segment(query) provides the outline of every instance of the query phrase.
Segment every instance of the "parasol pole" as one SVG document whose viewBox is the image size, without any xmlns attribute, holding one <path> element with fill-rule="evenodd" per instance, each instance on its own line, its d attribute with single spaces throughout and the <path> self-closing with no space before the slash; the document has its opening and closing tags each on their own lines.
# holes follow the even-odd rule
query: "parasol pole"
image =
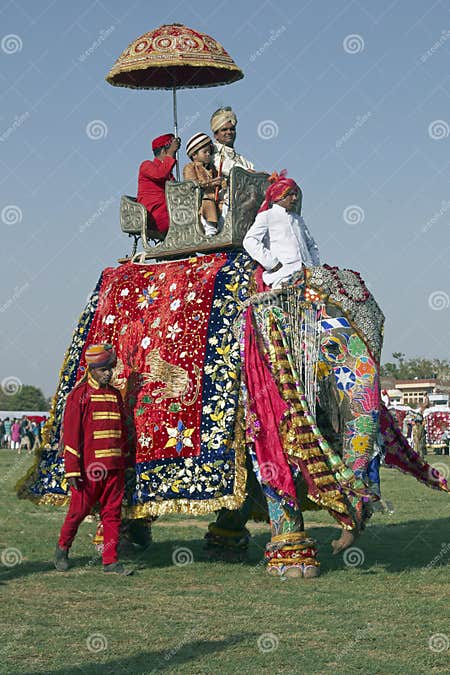
<svg viewBox="0 0 450 675">
<path fill-rule="evenodd" d="M 176 89 L 175 85 L 172 90 L 173 92 L 173 106 L 174 128 L 174 133 L 175 137 L 178 137 L 178 133 L 177 112 Z M 180 181 L 180 173 L 178 160 L 177 159 L 176 167 L 176 171 L 177 181 Z"/>
</svg>

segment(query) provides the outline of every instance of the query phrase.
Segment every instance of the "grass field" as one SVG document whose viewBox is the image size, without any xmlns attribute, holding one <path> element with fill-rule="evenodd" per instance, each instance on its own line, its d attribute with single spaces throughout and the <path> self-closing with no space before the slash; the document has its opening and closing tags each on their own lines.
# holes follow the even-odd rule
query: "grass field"
<svg viewBox="0 0 450 675">
<path fill-rule="evenodd" d="M 1 595 L 0 673 L 86 673 L 188 673 L 192 675 L 231 673 L 366 673 L 450 673 L 450 495 L 434 491 L 393 470 L 382 469 L 383 497 L 393 503 L 396 511 L 390 515 L 376 514 L 348 560 L 331 556 L 329 543 L 338 530 L 326 512 L 307 514 L 308 531 L 318 540 L 323 576 L 317 580 L 279 580 L 269 577 L 260 561 L 268 535 L 268 525 L 250 525 L 253 535 L 248 561 L 244 564 L 208 563 L 202 551 L 202 538 L 210 518 L 166 517 L 154 523 L 154 544 L 143 554 L 132 554 L 123 561 L 136 567 L 136 575 L 125 578 L 105 578 L 88 536 L 96 530 L 94 523 L 84 523 L 73 546 L 71 571 L 62 575 L 53 569 L 52 558 L 64 510 L 18 501 L 12 491 L 14 483 L 24 472 L 30 459 L 2 449 L 0 456 L 1 509 L 0 513 Z M 450 469 L 449 458 L 431 457 L 432 463 Z M 184 555 L 193 562 L 182 565 Z"/>
</svg>

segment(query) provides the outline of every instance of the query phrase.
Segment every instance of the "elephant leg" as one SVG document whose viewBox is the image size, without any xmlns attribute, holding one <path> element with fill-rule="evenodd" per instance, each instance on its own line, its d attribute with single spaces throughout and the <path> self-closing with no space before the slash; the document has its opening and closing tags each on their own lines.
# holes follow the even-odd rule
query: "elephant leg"
<svg viewBox="0 0 450 675">
<path fill-rule="evenodd" d="M 297 577 L 310 578 L 318 577 L 320 573 L 320 565 L 317 558 L 317 550 L 315 541 L 308 537 L 304 529 L 304 522 L 302 513 L 297 503 L 293 502 L 288 502 L 271 490 L 269 495 L 269 490 L 263 486 L 268 505 L 271 528 L 271 541 L 266 545 L 265 557 L 267 564 L 267 570 L 269 574 L 280 577 L 291 578 Z"/>
<path fill-rule="evenodd" d="M 132 519 L 122 518 L 121 522 L 119 538 L 119 547 L 122 552 L 134 550 L 134 544 L 143 549 L 147 548 L 151 544 L 152 538 L 152 534 L 151 525 L 153 518 L 146 518 Z M 98 553 L 101 554 L 103 550 L 103 524 L 99 522 L 92 542 L 95 546 Z"/>
<path fill-rule="evenodd" d="M 153 518 L 145 518 L 131 519 L 122 519 L 120 534 L 121 544 L 126 542 L 138 546 L 142 549 L 146 549 L 152 542 L 152 533 L 151 526 Z"/>
<path fill-rule="evenodd" d="M 205 537 L 207 550 L 217 557 L 228 560 L 240 560 L 245 554 L 249 544 L 250 534 L 246 526 L 249 518 L 265 519 L 267 512 L 271 528 L 271 538 L 265 549 L 265 558 L 268 573 L 275 576 L 312 578 L 320 575 L 320 565 L 317 558 L 317 550 L 315 541 L 308 537 L 304 529 L 303 515 L 296 500 L 286 501 L 265 483 L 257 480 L 251 462 L 257 462 L 256 457 L 247 455 L 248 478 L 247 483 L 247 495 L 241 508 L 233 511 L 226 509 L 219 511 L 215 522 L 210 524 Z M 257 472 L 259 479 L 261 472 Z"/>
<path fill-rule="evenodd" d="M 250 533 L 246 527 L 247 522 L 251 519 L 261 521 L 267 521 L 267 505 L 260 484 L 256 478 L 253 468 L 252 460 L 248 453 L 246 459 L 247 479 L 245 500 L 239 509 L 231 510 L 224 508 L 217 512 L 216 522 L 209 524 L 205 539 L 205 548 L 211 555 L 231 560 L 244 558 L 247 552 L 250 539 Z"/>
<path fill-rule="evenodd" d="M 323 435 L 335 452 L 341 455 L 343 454 L 343 440 L 344 434 L 342 430 L 342 415 L 339 407 L 331 405 L 327 406 L 323 403 L 327 400 L 323 395 L 322 402 L 322 406 L 318 403 L 316 413 L 317 423 Z M 359 535 L 362 522 L 362 517 L 363 503 L 362 499 L 356 497 L 351 500 L 352 509 L 355 521 L 358 525 L 351 531 L 342 528 L 340 538 L 331 542 L 334 555 L 338 554 L 353 544 Z M 331 399 L 331 396 L 328 392 L 328 403 Z M 332 423 L 331 418 L 334 413 L 335 419 Z M 333 388 L 329 386 L 331 393 L 334 393 Z M 322 387 L 322 395 L 325 388 L 326 387 Z"/>
<path fill-rule="evenodd" d="M 205 535 L 205 549 L 214 556 L 231 560 L 238 560 L 245 556 L 248 549 L 250 534 L 246 526 L 250 516 L 252 499 L 250 494 L 247 494 L 246 498 L 240 509 L 235 510 L 231 510 L 224 508 L 219 511 L 215 522 L 209 524 L 207 533 Z"/>
</svg>

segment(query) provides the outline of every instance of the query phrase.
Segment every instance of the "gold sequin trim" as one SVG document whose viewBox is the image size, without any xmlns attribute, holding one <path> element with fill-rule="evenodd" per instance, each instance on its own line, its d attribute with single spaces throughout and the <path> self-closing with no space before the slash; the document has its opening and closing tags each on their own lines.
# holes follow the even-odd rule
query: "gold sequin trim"
<svg viewBox="0 0 450 675">
<path fill-rule="evenodd" d="M 308 463 L 307 467 L 310 474 L 315 474 L 325 472 L 329 472 L 329 469 L 327 465 L 322 461 L 314 463 Z"/>
<path fill-rule="evenodd" d="M 306 531 L 301 531 L 299 532 L 284 533 L 272 536 L 270 543 L 276 543 L 283 542 L 288 540 L 291 541 L 301 541 L 306 538 Z"/>
</svg>

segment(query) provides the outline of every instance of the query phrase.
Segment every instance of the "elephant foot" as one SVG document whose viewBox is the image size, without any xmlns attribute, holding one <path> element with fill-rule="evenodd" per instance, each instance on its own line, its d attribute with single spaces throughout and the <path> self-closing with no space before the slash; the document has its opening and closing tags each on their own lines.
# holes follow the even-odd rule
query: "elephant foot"
<svg viewBox="0 0 450 675">
<path fill-rule="evenodd" d="M 338 540 L 332 540 L 331 544 L 333 551 L 333 555 L 336 555 L 353 545 L 359 535 L 359 531 L 355 529 L 353 530 L 343 530 Z"/>
<path fill-rule="evenodd" d="M 303 576 L 303 572 L 301 567 L 293 566 L 289 566 L 284 572 L 282 576 L 285 578 L 289 579 L 296 578 L 302 578 Z"/>
<path fill-rule="evenodd" d="M 275 565 L 268 565 L 267 572 L 270 576 L 274 576 L 281 579 L 287 579 L 302 578 L 307 579 L 318 578 L 320 575 L 320 567 L 316 565 L 306 565 L 302 564 L 300 565 L 288 565 L 290 566 L 282 565 L 279 566 Z"/>
<path fill-rule="evenodd" d="M 293 566 L 285 567 L 287 566 L 267 565 L 267 573 L 272 576 L 276 577 L 280 579 L 285 579 L 302 578 L 303 576 L 302 566 Z"/>
<path fill-rule="evenodd" d="M 305 565 L 303 569 L 303 578 L 308 579 L 314 578 L 318 578 L 320 575 L 320 567 L 319 567 L 315 565 Z"/>
<path fill-rule="evenodd" d="M 353 545 L 353 544 L 357 539 L 365 528 L 365 523 L 371 516 L 373 512 L 373 508 L 362 500 L 359 500 L 355 507 L 355 520 L 356 526 L 351 530 L 342 529 L 339 539 L 331 541 L 331 545 L 333 550 L 333 555 L 336 555 Z"/>
<path fill-rule="evenodd" d="M 247 558 L 247 550 L 242 551 L 226 549 L 222 548 L 211 548 L 205 547 L 204 552 L 208 559 L 212 561 L 217 561 L 229 563 L 240 563 L 244 562 Z"/>
<path fill-rule="evenodd" d="M 204 549 L 207 556 L 211 559 L 219 560 L 225 562 L 242 562 L 246 559 L 250 536 L 249 532 L 245 527 L 241 530 L 228 530 L 218 527 L 215 523 L 211 523 L 208 527 L 208 531 L 205 535 L 205 544 Z"/>
<path fill-rule="evenodd" d="M 289 532 L 272 536 L 271 540 L 266 546 L 265 557 L 267 564 L 267 572 L 272 575 L 277 576 L 283 579 L 294 578 L 303 578 L 308 579 L 320 576 L 320 565 L 317 559 L 317 549 L 314 540 L 308 537 L 304 531 L 299 532 Z"/>
</svg>

